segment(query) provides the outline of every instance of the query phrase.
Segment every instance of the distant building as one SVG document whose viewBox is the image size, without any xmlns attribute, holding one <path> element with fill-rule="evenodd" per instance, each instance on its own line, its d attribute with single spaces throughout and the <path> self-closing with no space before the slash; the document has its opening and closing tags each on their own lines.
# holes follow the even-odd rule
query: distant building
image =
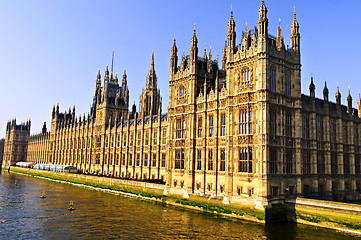
<svg viewBox="0 0 361 240">
<path fill-rule="evenodd" d="M 120 86 L 116 75 L 106 69 L 102 85 L 100 71 L 96 79 L 95 94 L 90 114 L 77 118 L 74 109 L 64 113 L 59 112 L 59 105 L 53 108 L 50 133 L 45 130 L 42 134 L 30 137 L 27 151 L 27 162 L 73 165 L 85 173 L 140 179 L 163 179 L 171 192 L 226 197 L 231 201 L 263 206 L 280 202 L 288 195 L 340 200 L 360 198 L 361 188 L 361 171 L 360 167 L 361 145 L 361 101 L 359 96 L 358 109 L 352 109 L 352 99 L 349 92 L 346 106 L 341 105 L 341 93 L 337 90 L 335 103 L 330 102 L 328 88 L 324 86 L 324 99 L 315 98 L 315 86 L 311 77 L 310 96 L 301 95 L 300 32 L 295 13 L 291 26 L 290 47 L 285 47 L 280 23 L 276 37 L 268 33 L 267 8 L 262 0 L 259 10 L 258 26 L 250 30 L 246 27 L 241 36 L 240 42 L 236 43 L 235 23 L 231 11 L 221 64 L 212 58 L 212 53 L 205 50 L 202 57 L 198 57 L 198 40 L 194 29 L 189 56 L 183 55 L 179 66 L 177 48 L 175 40 L 171 51 L 169 89 L 169 105 L 167 114 L 161 113 L 161 99 L 156 77 L 153 54 L 145 88 L 140 98 L 140 112 L 136 112 L 135 105 L 129 113 L 129 92 L 125 72 Z M 24 128 L 22 139 L 26 141 L 31 124 L 20 127 L 9 123 L 4 151 L 9 155 L 5 163 L 12 164 L 22 159 L 26 154 L 15 157 L 10 146 L 16 146 L 8 139 L 13 139 L 17 128 Z M 25 141 L 21 149 L 26 150 Z"/>
<path fill-rule="evenodd" d="M 4 149 L 5 139 L 0 139 L 0 166 L 2 166 L 3 157 L 4 153 Z"/>
<path fill-rule="evenodd" d="M 4 147 L 4 151 L 3 160 L 2 164 L 3 168 L 7 168 L 12 165 L 14 165 L 18 162 L 22 162 L 27 161 L 27 149 L 30 133 L 30 128 L 31 124 L 30 120 L 25 123 L 17 124 L 15 119 L 8 122 L 6 127 L 6 131 Z"/>
</svg>

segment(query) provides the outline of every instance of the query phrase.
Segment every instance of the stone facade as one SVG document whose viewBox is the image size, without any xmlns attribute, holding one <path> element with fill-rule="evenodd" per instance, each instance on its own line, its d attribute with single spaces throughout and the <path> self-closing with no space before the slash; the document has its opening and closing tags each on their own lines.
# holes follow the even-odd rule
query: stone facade
<svg viewBox="0 0 361 240">
<path fill-rule="evenodd" d="M 4 151 L 4 149 L 5 139 L 0 139 L 0 166 L 2 166 Z"/>
<path fill-rule="evenodd" d="M 212 53 L 204 51 L 203 57 L 198 57 L 198 42 L 195 29 L 191 41 L 190 55 L 183 57 L 179 66 L 175 39 L 171 51 L 169 89 L 169 105 L 167 114 L 161 113 L 161 99 L 154 67 L 154 54 L 144 90 L 140 99 L 140 110 L 138 114 L 135 105 L 129 113 L 129 95 L 126 72 L 120 86 L 116 77 L 106 69 L 103 84 L 99 72 L 96 81 L 95 93 L 90 115 L 75 118 L 75 108 L 64 113 L 59 113 L 59 105 L 53 108 L 51 130 L 35 136 L 31 136 L 28 145 L 28 162 L 72 165 L 86 173 L 136 179 L 157 179 L 165 181 L 170 192 L 223 197 L 231 201 L 263 206 L 282 201 L 286 195 L 333 199 L 358 198 L 361 190 L 360 148 L 361 120 L 361 100 L 359 99 L 358 110 L 352 108 L 352 99 L 349 93 L 347 106 L 341 105 L 341 94 L 337 91 L 335 104 L 329 101 L 326 85 L 323 100 L 315 98 L 315 86 L 311 77 L 310 96 L 301 95 L 300 32 L 295 13 L 291 26 L 290 47 L 285 47 L 280 23 L 276 37 L 268 33 L 267 8 L 262 0 L 259 10 L 258 26 L 250 30 L 246 27 L 237 46 L 235 24 L 231 11 L 220 70 L 217 61 L 212 59 Z"/>
<path fill-rule="evenodd" d="M 14 165 L 18 162 L 23 162 L 27 161 L 27 149 L 30 133 L 30 128 L 31 124 L 30 120 L 25 123 L 17 124 L 15 119 L 8 122 L 6 128 L 6 133 L 4 147 L 4 152 L 2 166 L 3 168 L 7 168 L 12 165 Z"/>
</svg>

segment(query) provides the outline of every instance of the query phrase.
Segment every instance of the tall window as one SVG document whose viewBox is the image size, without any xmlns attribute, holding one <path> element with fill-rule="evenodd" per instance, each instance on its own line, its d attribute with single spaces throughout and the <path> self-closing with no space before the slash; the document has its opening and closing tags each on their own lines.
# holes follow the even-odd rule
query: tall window
<svg viewBox="0 0 361 240">
<path fill-rule="evenodd" d="M 318 140 L 322 141 L 323 139 L 324 141 L 324 134 L 323 127 L 324 129 L 323 123 L 323 119 L 320 115 L 318 118 L 317 116 L 317 133 L 318 137 L 317 135 Z"/>
<path fill-rule="evenodd" d="M 157 157 L 157 155 L 155 154 L 153 154 L 152 162 L 152 166 L 155 167 L 156 167 Z"/>
<path fill-rule="evenodd" d="M 271 174 L 275 174 L 278 173 L 277 162 L 277 152 L 276 148 L 270 148 L 270 160 L 269 164 L 270 172 Z"/>
<path fill-rule="evenodd" d="M 250 107 L 249 110 L 249 134 L 252 134 L 253 132 L 253 114 L 252 107 Z"/>
<path fill-rule="evenodd" d="M 184 97 L 185 95 L 185 87 L 183 86 L 181 86 L 179 90 L 179 95 L 180 97 Z"/>
<path fill-rule="evenodd" d="M 270 71 L 270 91 L 275 92 L 276 90 L 276 70 L 275 68 L 271 68 Z"/>
<path fill-rule="evenodd" d="M 285 76 L 285 95 L 290 96 L 291 96 L 291 78 L 289 73 L 286 73 Z"/>
<path fill-rule="evenodd" d="M 307 115 L 305 116 L 304 125 L 304 137 L 306 138 L 310 138 L 310 133 L 309 135 L 310 131 L 310 123 L 309 116 Z"/>
<path fill-rule="evenodd" d="M 242 85 L 248 85 L 250 82 L 250 73 L 249 68 L 246 68 L 242 70 Z"/>
<path fill-rule="evenodd" d="M 225 114 L 221 114 L 221 123 L 220 136 L 225 136 L 226 134 L 226 116 Z"/>
<path fill-rule="evenodd" d="M 285 117 L 286 123 L 286 136 L 291 137 L 292 135 L 292 115 L 290 113 L 286 113 Z"/>
<path fill-rule="evenodd" d="M 247 109 L 249 110 L 245 109 L 240 110 L 239 117 L 239 133 L 242 134 L 252 134 L 253 132 L 253 113 L 252 108 Z"/>
<path fill-rule="evenodd" d="M 253 166 L 252 162 L 253 158 L 253 153 L 252 148 L 240 148 L 239 151 L 239 172 L 252 173 L 253 169 L 252 170 Z"/>
<path fill-rule="evenodd" d="M 133 146 L 134 144 L 134 136 L 132 133 L 130 136 L 130 146 Z"/>
<path fill-rule="evenodd" d="M 337 152 L 332 151 L 331 154 L 331 174 L 337 174 L 338 172 L 338 165 L 337 156 Z"/>
<path fill-rule="evenodd" d="M 288 174 L 292 174 L 293 172 L 293 155 L 292 150 L 287 150 L 286 153 L 286 173 Z"/>
<path fill-rule="evenodd" d="M 309 151 L 305 151 L 303 154 L 303 173 L 306 174 L 310 174 L 311 172 L 311 156 Z"/>
<path fill-rule="evenodd" d="M 144 154 L 144 157 L 143 166 L 148 166 L 148 154 Z"/>
<path fill-rule="evenodd" d="M 149 143 L 149 134 L 148 130 L 145 134 L 145 145 L 148 145 Z"/>
<path fill-rule="evenodd" d="M 166 154 L 164 153 L 162 153 L 162 156 L 161 167 L 165 167 L 166 163 Z"/>
<path fill-rule="evenodd" d="M 317 173 L 320 174 L 324 174 L 325 172 L 325 168 L 324 153 L 322 151 L 318 151 L 317 154 Z"/>
<path fill-rule="evenodd" d="M 213 171 L 213 150 L 209 150 L 208 153 L 208 169 L 209 171 Z"/>
<path fill-rule="evenodd" d="M 163 145 L 167 144 L 166 143 L 167 132 L 166 129 L 163 129 L 162 142 Z"/>
<path fill-rule="evenodd" d="M 137 144 L 139 147 L 141 144 L 141 133 L 138 133 Z"/>
<path fill-rule="evenodd" d="M 271 109 L 270 116 L 270 132 L 271 134 L 276 135 L 277 133 L 277 115 L 276 111 L 272 110 Z"/>
<path fill-rule="evenodd" d="M 96 162 L 96 164 L 100 164 L 100 154 L 96 154 L 95 164 Z"/>
<path fill-rule="evenodd" d="M 197 150 L 197 165 L 196 170 L 201 170 L 201 166 L 203 164 L 201 163 L 202 159 L 202 150 Z"/>
<path fill-rule="evenodd" d="M 343 155 L 343 160 L 344 174 L 350 174 L 350 163 L 349 154 L 344 152 Z"/>
<path fill-rule="evenodd" d="M 355 154 L 355 173 L 357 174 L 361 174 L 361 167 L 360 154 Z"/>
<path fill-rule="evenodd" d="M 136 166 L 140 166 L 140 155 L 138 152 L 136 162 Z"/>
<path fill-rule="evenodd" d="M 127 140 L 127 136 L 128 135 L 124 134 L 123 139 L 123 146 L 126 146 Z M 107 147 L 108 145 L 108 137 L 107 139 Z"/>
<path fill-rule="evenodd" d="M 225 151 L 223 148 L 221 151 L 220 169 L 220 171 L 225 171 L 225 164 L 226 166 L 225 162 L 226 164 L 225 158 L 226 160 L 225 155 Z"/>
<path fill-rule="evenodd" d="M 202 136 L 202 117 L 199 117 L 198 120 L 198 126 L 197 124 L 198 129 L 197 134 L 198 134 L 198 138 L 201 138 Z"/>
<path fill-rule="evenodd" d="M 209 117 L 209 137 L 213 137 L 213 117 L 211 114 Z"/>
<path fill-rule="evenodd" d="M 181 150 L 176 150 L 175 153 L 176 157 L 175 155 L 175 169 L 184 169 L 184 151 L 183 149 Z"/>
<path fill-rule="evenodd" d="M 176 124 L 176 138 L 185 138 L 185 120 L 183 119 L 177 119 Z"/>
<path fill-rule="evenodd" d="M 153 134 L 153 144 L 156 145 L 157 145 L 157 144 L 158 140 L 157 142 L 158 136 L 156 129 Z"/>
</svg>

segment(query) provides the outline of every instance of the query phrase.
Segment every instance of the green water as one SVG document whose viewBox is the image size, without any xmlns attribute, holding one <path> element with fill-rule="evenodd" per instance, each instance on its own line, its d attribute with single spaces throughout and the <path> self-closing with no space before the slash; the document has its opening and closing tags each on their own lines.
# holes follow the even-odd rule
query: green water
<svg viewBox="0 0 361 240">
<path fill-rule="evenodd" d="M 0 179 L 0 239 L 326 239 L 361 239 L 354 236 L 329 230 L 294 224 L 277 224 L 263 225 L 207 214 L 188 211 L 155 203 L 115 195 L 61 183 L 5 172 L 1 172 Z M 74 201 L 75 211 L 68 211 L 69 200 Z M 42 191 L 45 191 L 46 199 L 40 198 Z"/>
</svg>

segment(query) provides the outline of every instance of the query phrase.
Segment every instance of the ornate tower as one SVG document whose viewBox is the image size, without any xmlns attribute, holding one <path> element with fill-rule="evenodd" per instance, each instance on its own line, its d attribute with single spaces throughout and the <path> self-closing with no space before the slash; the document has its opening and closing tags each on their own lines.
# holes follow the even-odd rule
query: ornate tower
<svg viewBox="0 0 361 240">
<path fill-rule="evenodd" d="M 152 56 L 151 63 L 149 72 L 146 81 L 146 87 L 147 88 L 143 89 L 139 104 L 140 108 L 140 117 L 144 117 L 153 115 L 157 113 L 160 105 L 160 91 L 157 87 L 157 77 L 155 72 L 154 63 L 154 53 L 153 51 Z M 175 46 L 175 54 L 176 52 L 175 42 L 172 49 L 172 54 Z M 176 64 L 176 59 L 174 59 L 174 60 Z M 173 58 L 176 56 L 172 55 Z"/>
<path fill-rule="evenodd" d="M 117 73 L 114 77 L 112 71 L 109 76 L 108 66 L 107 65 L 104 76 L 103 86 L 101 86 L 101 79 L 100 72 L 99 70 L 96 79 L 95 94 L 93 100 L 93 104 L 91 108 L 91 115 L 92 121 L 96 123 L 96 125 L 100 126 L 107 127 L 109 122 L 113 122 L 117 119 L 124 117 L 128 114 L 129 110 L 129 90 L 128 90 L 126 73 L 124 72 L 123 78 L 121 87 L 118 82 Z"/>
</svg>

